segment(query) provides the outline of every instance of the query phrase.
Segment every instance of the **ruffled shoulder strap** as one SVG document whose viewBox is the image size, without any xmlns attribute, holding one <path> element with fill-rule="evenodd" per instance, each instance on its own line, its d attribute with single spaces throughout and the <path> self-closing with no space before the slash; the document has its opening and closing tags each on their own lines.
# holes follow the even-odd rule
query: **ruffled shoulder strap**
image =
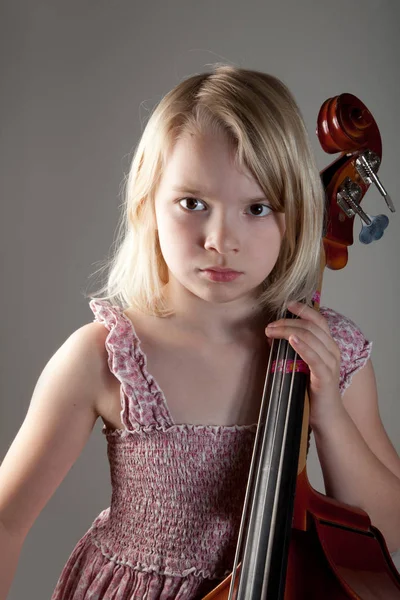
<svg viewBox="0 0 400 600">
<path fill-rule="evenodd" d="M 365 365 L 370 356 L 372 347 L 372 342 L 368 341 L 360 329 L 353 321 L 341 314 L 329 308 L 321 306 L 320 311 L 327 321 L 332 336 L 339 347 L 341 354 L 340 379 L 340 391 L 342 395 L 351 383 L 353 375 Z"/>
<path fill-rule="evenodd" d="M 140 430 L 166 429 L 174 424 L 169 413 L 164 394 L 152 376 L 148 373 L 146 357 L 140 347 L 140 342 L 132 323 L 119 306 L 113 305 L 108 300 L 91 299 L 89 305 L 95 316 L 94 321 L 101 323 L 109 330 L 105 343 L 108 355 L 108 367 L 121 383 L 120 393 L 121 403 L 121 420 L 127 432 L 136 432 Z"/>
</svg>

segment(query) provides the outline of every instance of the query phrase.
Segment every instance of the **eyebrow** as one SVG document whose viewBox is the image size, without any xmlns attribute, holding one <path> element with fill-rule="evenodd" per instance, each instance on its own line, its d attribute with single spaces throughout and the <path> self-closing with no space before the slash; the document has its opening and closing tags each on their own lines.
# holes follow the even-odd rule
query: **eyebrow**
<svg viewBox="0 0 400 600">
<path fill-rule="evenodd" d="M 201 190 L 197 187 L 190 184 L 184 185 L 175 186 L 171 189 L 175 192 L 182 193 L 189 193 L 195 196 L 206 197 L 210 194 L 207 190 Z M 254 202 L 268 201 L 265 196 L 260 196 L 262 197 L 251 198 L 244 200 L 243 199 L 243 203 Z"/>
<path fill-rule="evenodd" d="M 189 193 L 195 195 L 205 195 L 205 196 L 209 193 L 205 190 L 201 190 L 190 184 L 186 185 L 174 186 L 172 189 L 177 192 L 184 193 Z"/>
</svg>

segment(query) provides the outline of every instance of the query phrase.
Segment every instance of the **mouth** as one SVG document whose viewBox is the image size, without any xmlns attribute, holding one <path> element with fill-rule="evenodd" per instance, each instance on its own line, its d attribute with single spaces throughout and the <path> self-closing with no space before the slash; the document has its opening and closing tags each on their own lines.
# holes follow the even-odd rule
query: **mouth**
<svg viewBox="0 0 400 600">
<path fill-rule="evenodd" d="M 232 270 L 228 268 L 218 268 L 213 267 L 205 269 L 200 271 L 209 281 L 223 283 L 231 282 L 237 279 L 242 273 L 237 271 Z"/>
<path fill-rule="evenodd" d="M 240 274 L 240 272 L 233 270 L 229 268 L 212 267 L 208 267 L 204 269 L 201 270 L 206 271 L 212 271 L 218 273 L 222 273 L 226 274 L 229 273 L 236 274 Z"/>
</svg>

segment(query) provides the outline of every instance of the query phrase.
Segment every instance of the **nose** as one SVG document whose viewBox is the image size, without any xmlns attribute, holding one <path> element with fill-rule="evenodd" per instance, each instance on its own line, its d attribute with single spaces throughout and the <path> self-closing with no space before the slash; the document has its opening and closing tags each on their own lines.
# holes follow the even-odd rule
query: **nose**
<svg viewBox="0 0 400 600">
<path fill-rule="evenodd" d="M 209 220 L 206 227 L 204 245 L 205 250 L 214 250 L 221 254 L 227 254 L 238 251 L 240 246 L 239 239 L 239 224 L 231 215 L 223 214 L 217 214 L 215 213 Z"/>
</svg>

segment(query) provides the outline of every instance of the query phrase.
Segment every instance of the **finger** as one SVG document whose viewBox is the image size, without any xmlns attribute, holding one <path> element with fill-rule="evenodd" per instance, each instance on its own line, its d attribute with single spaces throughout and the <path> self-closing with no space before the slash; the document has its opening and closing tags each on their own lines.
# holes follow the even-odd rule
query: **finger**
<svg viewBox="0 0 400 600">
<path fill-rule="evenodd" d="M 328 323 L 324 316 L 318 311 L 312 307 L 299 302 L 293 302 L 288 305 L 288 310 L 293 314 L 303 319 L 311 322 L 319 326 L 326 331 L 329 332 L 329 328 Z"/>
<path fill-rule="evenodd" d="M 340 351 L 336 343 L 330 335 L 325 334 L 325 332 L 319 328 L 315 328 L 314 332 L 310 327 L 302 326 L 291 320 L 286 321 L 290 324 L 286 326 L 275 326 L 266 328 L 266 333 L 267 337 L 278 339 L 285 339 L 290 342 L 291 338 L 298 339 L 299 342 L 307 346 L 317 353 L 320 358 L 332 369 L 337 369 L 340 362 Z"/>
<path fill-rule="evenodd" d="M 335 348 L 337 347 L 336 343 L 333 339 L 328 328 L 328 331 L 315 324 L 303 319 L 282 319 L 282 320 L 269 324 L 266 329 L 267 336 L 277 338 L 282 337 L 288 340 L 290 335 L 297 335 L 310 345 L 313 345 L 313 336 L 319 340 L 331 351 L 336 354 Z"/>
<path fill-rule="evenodd" d="M 326 385 L 327 380 L 330 380 L 332 383 L 339 379 L 339 374 L 336 361 L 330 356 L 323 358 L 316 348 L 310 346 L 296 336 L 290 336 L 289 342 L 300 357 L 309 367 L 312 377 L 316 380 L 322 382 Z"/>
</svg>

